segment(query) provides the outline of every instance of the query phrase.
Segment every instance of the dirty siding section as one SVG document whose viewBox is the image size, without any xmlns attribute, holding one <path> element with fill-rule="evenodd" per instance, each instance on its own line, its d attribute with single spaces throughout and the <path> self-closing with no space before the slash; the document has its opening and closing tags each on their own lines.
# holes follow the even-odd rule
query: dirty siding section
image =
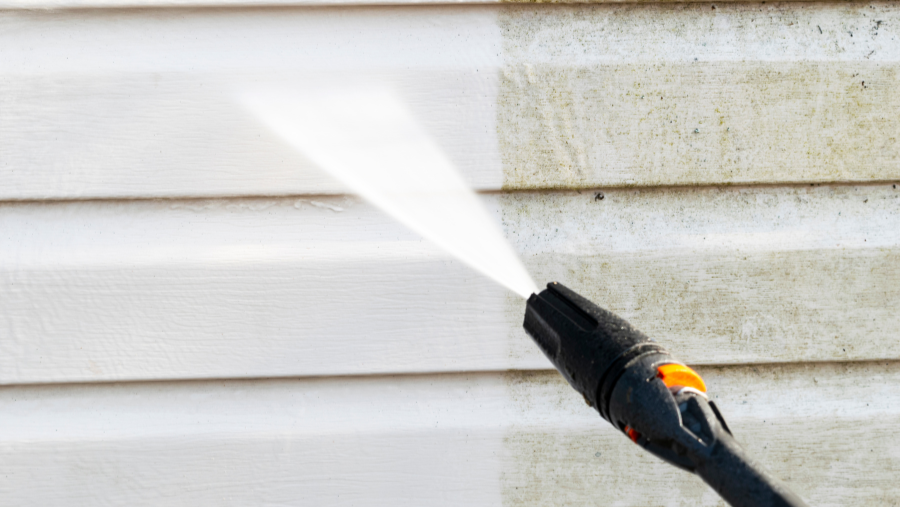
<svg viewBox="0 0 900 507">
<path fill-rule="evenodd" d="M 840 399 L 842 387 L 819 384 L 819 378 L 853 383 L 855 375 L 875 389 L 894 365 L 843 363 L 869 345 L 878 357 L 894 357 L 900 259 L 894 246 L 869 247 L 867 236 L 894 235 L 882 226 L 841 239 L 839 222 L 858 205 L 896 200 L 896 186 L 818 188 L 794 183 L 896 180 L 900 174 L 897 139 L 900 135 L 900 83 L 894 62 L 899 54 L 880 42 L 894 39 L 894 7 L 886 4 L 784 4 L 577 6 L 559 8 L 551 15 L 525 8 L 506 8 L 499 16 L 506 59 L 499 83 L 498 132 L 506 190 L 618 188 L 559 194 L 516 194 L 503 207 L 504 224 L 538 280 L 564 280 L 592 299 L 617 312 L 680 351 L 704 349 L 713 363 L 767 363 L 702 370 L 714 391 L 730 393 L 723 410 L 741 419 L 735 434 L 751 451 L 814 505 L 898 505 L 900 498 L 888 479 L 857 480 L 859 470 L 896 470 L 896 452 L 845 443 L 860 436 L 847 405 L 811 399 L 830 389 Z M 655 459 L 603 440 L 608 435 L 533 423 L 511 430 L 504 442 L 512 464 L 503 473 L 504 505 L 725 505 L 699 479 L 674 475 Z M 557 374 L 521 373 L 510 386 L 515 397 L 530 408 L 536 390 L 550 390 L 577 403 Z M 746 407 L 767 397 L 793 396 L 796 406 L 756 413 Z M 781 187 L 730 192 L 722 186 L 781 181 Z M 835 198 L 824 209 L 810 204 L 809 197 L 826 193 Z M 833 364 L 802 364 L 827 349 Z M 822 230 L 808 218 L 832 216 Z M 854 317 L 846 312 L 860 303 L 868 308 Z M 628 191 L 622 187 L 647 185 L 659 189 Z M 869 218 L 896 214 L 885 208 Z M 888 201 L 869 200 L 868 193 L 879 194 Z M 893 422 L 877 423 L 887 434 Z"/>
<path fill-rule="evenodd" d="M 900 367 L 900 7 L 890 2 L 704 3 L 602 2 L 565 5 L 311 6 L 228 8 L 219 0 L 200 8 L 172 9 L 147 0 L 103 4 L 147 9 L 105 9 L 90 1 L 71 0 L 86 9 L 33 11 L 7 1 L 0 21 L 0 167 L 0 496 L 15 505 L 499 505 L 724 506 L 704 483 L 647 455 L 603 421 L 551 368 L 521 329 L 523 303 L 336 185 L 234 108 L 232 93 L 251 83 L 278 86 L 375 76 L 392 83 L 476 188 L 537 281 L 560 280 L 628 319 L 699 370 L 737 437 L 760 461 L 815 506 L 898 506 Z"/>
<path fill-rule="evenodd" d="M 897 9 L 890 4 L 746 4 L 734 5 L 694 4 L 686 5 L 577 6 L 555 8 L 551 14 L 526 8 L 504 8 L 499 17 L 506 59 L 499 83 L 498 133 L 504 165 L 504 189 L 569 188 L 596 186 L 727 184 L 774 181 L 799 182 L 867 181 L 896 178 L 900 173 L 897 139 L 900 134 L 900 102 L 895 91 L 900 83 L 896 67 Z"/>
<path fill-rule="evenodd" d="M 899 419 L 895 408 L 889 406 L 888 384 L 899 374 L 895 363 L 856 363 L 846 364 L 717 367 L 699 369 L 719 397 L 714 399 L 728 416 L 741 422 L 729 425 L 751 454 L 791 484 L 812 505 L 897 505 L 896 492 L 889 475 L 897 473 L 898 456 L 872 442 L 864 444 L 868 428 L 888 434 Z M 577 427 L 561 428 L 552 422 L 525 418 L 504 439 L 510 464 L 503 472 L 505 505 L 725 505 L 700 479 L 686 474 L 673 474 L 663 462 L 615 443 L 621 435 Z M 511 391 L 523 411 L 539 410 L 534 404 L 558 403 L 561 411 L 572 411 L 576 400 L 563 380 L 551 373 L 531 372 L 511 376 Z M 864 392 L 882 395 L 876 418 L 860 417 L 859 413 L 873 410 L 857 397 Z M 787 397 L 777 401 L 773 399 L 772 387 Z M 857 387 L 852 379 L 866 379 Z"/>
<path fill-rule="evenodd" d="M 747 188 L 713 187 L 554 192 L 510 194 L 502 199 L 503 224 L 537 280 L 565 280 L 582 293 L 641 326 L 650 336 L 659 336 L 695 364 L 863 360 L 898 357 L 896 330 L 900 324 L 893 309 L 900 303 L 898 258 L 895 217 L 900 216 L 900 191 L 890 184 L 866 186 L 792 186 Z M 515 301 L 509 310 L 511 324 L 521 316 Z M 510 342 L 521 346 L 522 356 L 532 347 L 527 339 Z"/>
</svg>

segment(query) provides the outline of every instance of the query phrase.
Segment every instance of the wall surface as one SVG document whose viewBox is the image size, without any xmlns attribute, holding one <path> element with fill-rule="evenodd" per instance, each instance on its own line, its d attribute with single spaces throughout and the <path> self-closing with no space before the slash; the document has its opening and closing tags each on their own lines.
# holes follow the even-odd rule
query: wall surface
<svg viewBox="0 0 900 507">
<path fill-rule="evenodd" d="M 893 3 L 604 3 L 561 5 L 327 5 L 341 2 L 203 2 L 105 1 L 0 1 L 0 119 L 0 497 L 4 506 L 511 505 L 723 506 L 700 480 L 649 457 L 597 416 L 562 380 L 521 329 L 524 302 L 440 251 L 346 190 L 271 134 L 239 105 L 242 92 L 259 87 L 294 90 L 366 79 L 394 86 L 476 190 L 538 282 L 560 280 L 626 318 L 700 370 L 739 441 L 814 506 L 900 506 L 900 236 L 900 5 Z"/>
</svg>

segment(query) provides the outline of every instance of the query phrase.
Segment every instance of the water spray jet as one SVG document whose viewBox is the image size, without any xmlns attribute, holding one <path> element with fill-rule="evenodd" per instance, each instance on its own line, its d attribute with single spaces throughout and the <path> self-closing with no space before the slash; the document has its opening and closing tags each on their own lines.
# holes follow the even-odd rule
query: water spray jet
<svg viewBox="0 0 900 507">
<path fill-rule="evenodd" d="M 538 289 L 498 226 L 437 144 L 419 124 L 402 100 L 389 88 L 373 85 L 362 87 L 311 90 L 300 93 L 258 92 L 241 96 L 242 103 L 271 130 L 350 190 L 477 271 L 526 299 Z"/>
</svg>

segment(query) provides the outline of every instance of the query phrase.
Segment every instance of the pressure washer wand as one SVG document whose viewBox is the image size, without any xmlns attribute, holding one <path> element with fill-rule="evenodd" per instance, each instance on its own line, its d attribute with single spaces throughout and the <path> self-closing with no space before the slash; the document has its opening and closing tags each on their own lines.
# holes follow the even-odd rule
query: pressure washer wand
<svg viewBox="0 0 900 507">
<path fill-rule="evenodd" d="M 798 507 L 807 505 L 780 481 L 768 474 L 747 456 L 734 438 L 717 407 L 706 395 L 706 387 L 701 377 L 627 322 L 558 283 L 551 283 L 539 294 L 532 294 L 527 303 L 524 327 L 565 378 L 601 416 L 639 445 L 664 460 L 687 471 L 696 473 L 733 507 Z"/>
</svg>

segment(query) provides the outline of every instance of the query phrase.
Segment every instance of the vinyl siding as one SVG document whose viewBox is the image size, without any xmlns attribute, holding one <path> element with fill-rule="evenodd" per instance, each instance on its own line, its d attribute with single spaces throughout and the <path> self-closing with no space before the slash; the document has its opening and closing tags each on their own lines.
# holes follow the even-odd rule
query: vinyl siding
<svg viewBox="0 0 900 507">
<path fill-rule="evenodd" d="M 169 8 L 169 3 L 3 3 L 0 13 L 0 449 L 0 495 L 11 505 L 584 505 L 723 505 L 698 479 L 658 462 L 616 432 L 567 387 L 520 328 L 525 303 L 425 242 L 344 189 L 264 130 L 237 102 L 241 91 L 263 87 L 283 89 L 369 78 L 393 84 L 474 187 L 538 282 L 560 280 L 630 320 L 701 372 L 739 441 L 813 505 L 898 506 L 897 380 L 900 357 L 900 168 L 900 8 L 891 3 L 481 5 L 230 7 L 218 0 L 197 8 Z M 53 6 L 142 8 L 45 9 Z"/>
</svg>

